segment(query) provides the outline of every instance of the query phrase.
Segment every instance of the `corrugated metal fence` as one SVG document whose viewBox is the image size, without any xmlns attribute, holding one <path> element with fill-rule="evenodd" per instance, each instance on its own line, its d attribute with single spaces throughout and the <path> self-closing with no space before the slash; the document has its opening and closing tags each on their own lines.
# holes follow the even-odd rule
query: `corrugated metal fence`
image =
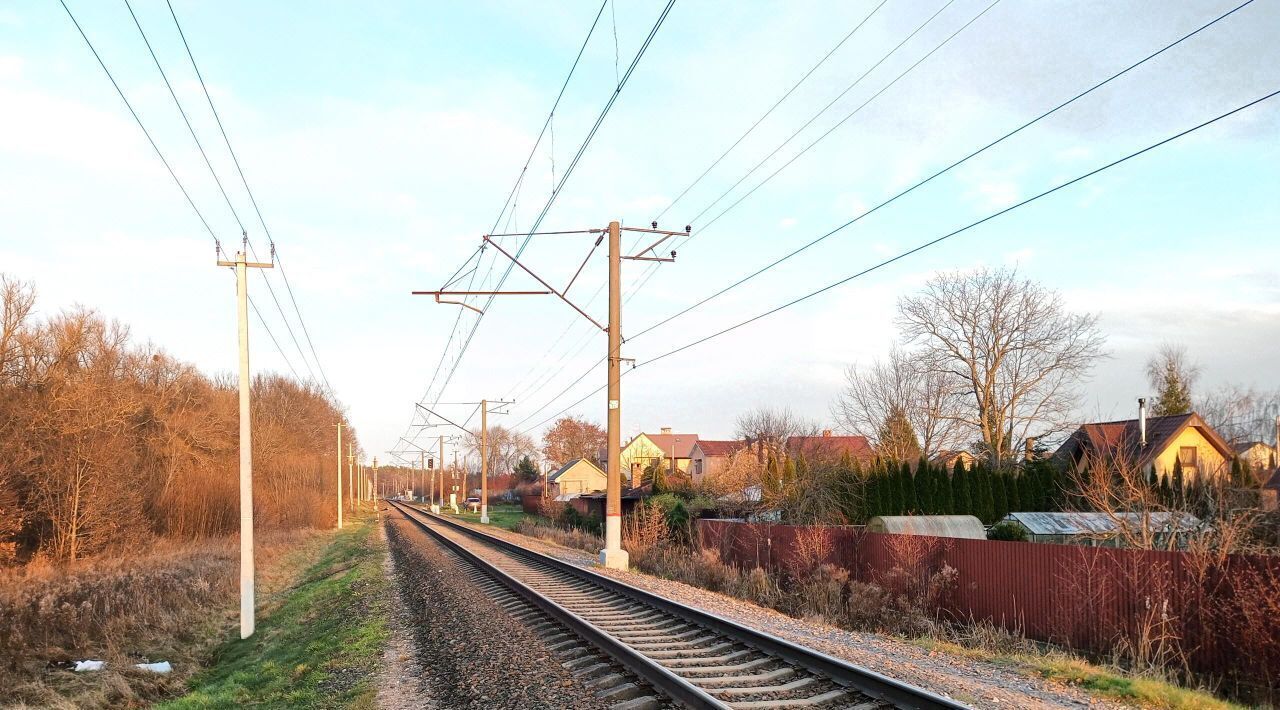
<svg viewBox="0 0 1280 710">
<path fill-rule="evenodd" d="M 717 520 L 698 520 L 698 540 L 703 549 L 716 550 L 723 561 L 742 567 L 759 566 L 784 573 L 797 557 L 797 546 L 824 536 L 830 545 L 825 561 L 847 569 L 854 580 L 887 585 L 891 570 L 924 579 L 948 565 L 957 571 L 956 582 L 945 597 L 940 611 L 956 619 L 987 621 L 1034 638 L 1104 655 L 1124 646 L 1139 653 L 1182 657 L 1192 670 L 1223 676 L 1257 687 L 1274 689 L 1280 677 L 1280 558 L 1250 556 L 1206 556 L 1186 553 L 870 533 L 853 526 L 806 527 Z"/>
</svg>

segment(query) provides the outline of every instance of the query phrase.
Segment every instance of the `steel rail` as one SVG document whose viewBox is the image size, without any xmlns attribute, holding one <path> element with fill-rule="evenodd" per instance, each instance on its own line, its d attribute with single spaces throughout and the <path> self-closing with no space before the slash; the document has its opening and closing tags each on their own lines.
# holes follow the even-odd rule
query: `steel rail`
<svg viewBox="0 0 1280 710">
<path fill-rule="evenodd" d="M 648 683 L 660 692 L 690 708 L 712 710 L 729 710 L 728 706 L 607 633 L 591 623 L 548 598 L 450 538 L 440 533 L 418 517 L 427 517 L 439 522 L 452 525 L 450 521 L 391 500 L 390 504 L 405 514 L 406 518 L 467 561 L 507 587 L 516 594 L 571 630 Z"/>
<path fill-rule="evenodd" d="M 825 677 L 834 682 L 905 710 L 955 710 L 969 707 L 956 701 L 889 677 L 872 670 L 800 645 L 773 635 L 635 587 L 615 579 L 532 550 L 449 519 L 414 508 L 413 512 L 449 527 L 500 550 L 591 583 L 636 602 L 649 605 L 689 623 L 702 626 L 765 653 Z M 666 688 L 658 682 L 650 680 L 660 691 Z"/>
</svg>

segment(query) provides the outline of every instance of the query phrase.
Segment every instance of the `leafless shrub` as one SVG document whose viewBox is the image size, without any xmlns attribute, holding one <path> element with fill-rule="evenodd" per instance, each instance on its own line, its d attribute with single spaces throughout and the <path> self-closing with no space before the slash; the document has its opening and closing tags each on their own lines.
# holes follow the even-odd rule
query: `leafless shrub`
<svg viewBox="0 0 1280 710">
<path fill-rule="evenodd" d="M 833 550 L 833 544 L 830 533 L 825 526 L 808 526 L 797 529 L 791 550 L 792 554 L 786 560 L 788 570 L 795 579 L 804 580 L 828 560 Z"/>
<path fill-rule="evenodd" d="M 629 553 L 633 561 L 637 564 L 647 556 L 652 554 L 671 538 L 671 533 L 663 511 L 660 507 L 646 502 L 639 503 L 631 514 L 624 519 L 622 532 L 623 546 Z"/>
</svg>

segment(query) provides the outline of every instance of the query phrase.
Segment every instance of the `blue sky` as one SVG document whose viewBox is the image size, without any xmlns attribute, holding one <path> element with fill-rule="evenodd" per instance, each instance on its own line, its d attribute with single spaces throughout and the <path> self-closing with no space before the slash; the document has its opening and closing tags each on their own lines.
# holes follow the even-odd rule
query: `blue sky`
<svg viewBox="0 0 1280 710">
<path fill-rule="evenodd" d="M 175 1 L 175 7 L 281 253 L 325 371 L 373 455 L 394 446 L 430 380 L 457 312 L 408 291 L 439 287 L 493 225 L 599 3 L 264 3 Z M 1063 294 L 1072 309 L 1099 313 L 1110 353 L 1081 395 L 1081 417 L 1126 416 L 1145 389 L 1141 362 L 1163 341 L 1183 342 L 1204 370 L 1204 386 L 1233 382 L 1273 387 L 1280 316 L 1280 101 L 1276 99 L 811 301 L 631 374 L 624 380 L 626 433 L 669 426 L 711 437 L 729 436 L 737 412 L 775 404 L 824 421 L 847 364 L 882 355 L 894 337 L 893 304 L 938 270 L 1009 264 Z M 0 10 L 0 271 L 37 283 L 44 314 L 81 302 L 129 324 L 136 334 L 209 371 L 229 371 L 235 362 L 233 279 L 214 266 L 213 243 L 171 182 L 58 3 L 19 0 Z M 627 303 L 623 333 L 633 333 L 800 245 L 1235 5 L 1230 2 L 1002 2 L 717 223 L 698 234 Z M 626 356 L 645 360 L 948 231 L 1280 87 L 1280 2 L 1258 0 L 1229 19 L 739 290 L 628 343 Z M 542 226 L 553 229 L 646 224 L 877 3 L 748 3 L 679 1 Z M 540 413 L 535 412 L 603 355 L 604 338 L 561 302 L 533 297 L 496 303 L 440 399 L 518 398 L 505 422 L 528 427 L 604 383 L 601 368 Z M 826 64 L 663 219 L 678 229 L 946 2 L 890 0 Z M 122 2 L 67 1 L 223 242 L 234 246 L 239 229 L 204 168 Z M 528 227 L 614 87 L 616 47 L 607 7 L 554 121 L 555 142 L 541 145 L 522 189 L 511 228 Z M 134 7 L 251 234 L 264 245 L 163 2 L 136 0 Z M 764 168 L 766 174 L 991 3 L 957 0 Z M 564 284 L 591 245 L 585 236 L 536 237 L 525 254 L 534 267 Z M 659 2 L 617 1 L 617 55 L 623 71 L 661 10 Z M 293 367 L 307 373 L 259 279 L 250 284 Z M 255 326 L 254 369 L 288 370 L 283 357 Z M 573 291 L 586 304 L 606 276 L 599 252 Z M 572 411 L 603 421 L 603 395 Z M 635 285 L 645 266 L 629 262 L 626 279 Z M 604 316 L 602 296 L 588 310 Z"/>
</svg>

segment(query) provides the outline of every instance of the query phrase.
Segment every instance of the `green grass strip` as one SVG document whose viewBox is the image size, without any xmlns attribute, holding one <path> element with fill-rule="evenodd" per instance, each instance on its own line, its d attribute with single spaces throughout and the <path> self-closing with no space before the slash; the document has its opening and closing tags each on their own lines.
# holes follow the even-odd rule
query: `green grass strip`
<svg viewBox="0 0 1280 710">
<path fill-rule="evenodd" d="M 189 694 L 157 706 L 170 709 L 221 708 L 249 705 L 270 708 L 329 708 L 374 707 L 380 653 L 388 634 L 385 602 L 388 584 L 382 569 L 384 551 L 374 532 L 377 518 L 371 515 L 356 519 L 336 535 L 318 562 L 308 569 L 275 609 L 259 618 L 255 635 L 245 641 L 233 637 L 216 651 L 212 666 L 192 679 Z"/>
</svg>

